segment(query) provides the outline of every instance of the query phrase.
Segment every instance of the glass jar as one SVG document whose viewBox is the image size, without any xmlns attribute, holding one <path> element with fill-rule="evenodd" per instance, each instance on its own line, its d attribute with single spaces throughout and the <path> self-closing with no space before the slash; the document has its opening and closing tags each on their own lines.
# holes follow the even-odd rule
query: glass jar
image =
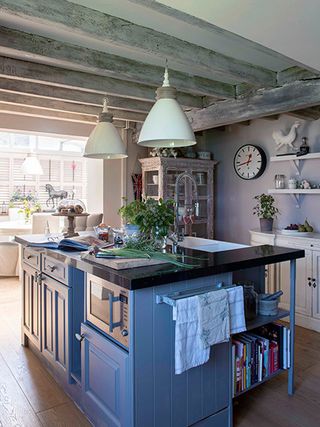
<svg viewBox="0 0 320 427">
<path fill-rule="evenodd" d="M 284 189 L 285 187 L 285 175 L 280 174 L 276 174 L 278 175 L 275 175 L 275 189 Z"/>
<path fill-rule="evenodd" d="M 254 284 L 243 284 L 244 300 L 245 316 L 246 320 L 250 320 L 254 319 L 257 315 L 258 309 L 258 295 L 254 288 Z"/>
</svg>

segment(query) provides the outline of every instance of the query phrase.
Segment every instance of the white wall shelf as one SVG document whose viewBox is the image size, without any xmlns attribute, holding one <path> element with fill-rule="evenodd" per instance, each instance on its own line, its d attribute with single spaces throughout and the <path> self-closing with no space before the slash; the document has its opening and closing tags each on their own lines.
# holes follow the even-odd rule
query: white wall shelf
<svg viewBox="0 0 320 427">
<path fill-rule="evenodd" d="M 278 156 L 274 156 L 270 158 L 270 162 L 279 162 L 290 161 L 295 168 L 296 170 L 296 175 L 300 175 L 304 160 L 320 159 L 320 152 L 318 153 L 310 153 L 306 155 L 297 157 L 295 154 L 291 155 Z"/>
<path fill-rule="evenodd" d="M 304 195 L 319 195 L 320 193 L 320 189 L 269 189 L 268 192 L 270 194 L 288 194 L 295 200 L 297 209 L 298 208 L 300 208 L 301 204 L 300 198 Z"/>
</svg>

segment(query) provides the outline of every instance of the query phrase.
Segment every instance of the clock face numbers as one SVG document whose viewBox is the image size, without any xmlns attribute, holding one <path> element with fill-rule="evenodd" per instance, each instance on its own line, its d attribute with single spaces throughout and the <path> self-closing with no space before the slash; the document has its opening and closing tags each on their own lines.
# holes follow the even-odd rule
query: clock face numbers
<svg viewBox="0 0 320 427">
<path fill-rule="evenodd" d="M 262 175 L 265 169 L 266 165 L 266 156 L 263 150 L 259 147 L 252 145 L 248 144 L 239 148 L 235 155 L 234 160 L 234 168 L 237 175 L 243 179 L 248 180 L 254 179 Z"/>
</svg>

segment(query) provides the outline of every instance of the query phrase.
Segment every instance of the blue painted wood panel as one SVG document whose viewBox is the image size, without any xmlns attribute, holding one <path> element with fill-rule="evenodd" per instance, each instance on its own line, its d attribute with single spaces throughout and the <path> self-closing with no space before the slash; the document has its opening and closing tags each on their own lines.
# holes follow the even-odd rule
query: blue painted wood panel
<svg viewBox="0 0 320 427">
<path fill-rule="evenodd" d="M 36 281 L 36 277 L 37 271 L 32 267 L 25 263 L 23 263 L 22 282 L 23 303 L 22 310 L 22 319 L 23 331 L 37 348 L 41 351 L 41 284 Z"/>
<path fill-rule="evenodd" d="M 165 304 L 156 304 L 156 294 L 166 294 L 177 290 L 196 289 L 223 281 L 226 285 L 232 283 L 232 274 L 225 274 L 220 276 L 216 276 L 139 290 L 134 292 L 135 306 L 131 337 L 134 341 L 134 357 L 135 426 L 165 427 L 186 427 L 196 423 L 228 407 L 231 403 L 229 388 L 229 344 L 225 343 L 212 347 L 210 359 L 206 364 L 175 376 L 174 369 L 174 347 L 175 323 L 172 319 L 172 307 Z M 227 427 L 228 424 L 216 424 L 220 426 Z"/>
<path fill-rule="evenodd" d="M 92 328 L 83 324 L 81 328 L 81 333 L 85 336 L 82 345 L 82 376 L 83 402 L 84 408 L 95 426 L 118 427 L 130 427 L 132 418 L 130 413 L 129 390 L 129 372 L 128 353 Z"/>
<path fill-rule="evenodd" d="M 43 275 L 42 286 L 42 348 L 43 354 L 53 365 L 55 369 L 59 369 L 68 375 L 70 368 L 69 335 L 70 319 L 71 314 L 69 308 L 71 293 L 71 288 L 68 287 L 53 279 Z"/>
<path fill-rule="evenodd" d="M 228 411 L 229 410 L 225 409 L 214 415 L 202 420 L 199 422 L 193 425 L 192 427 L 227 427 L 230 425 L 230 421 Z"/>
<path fill-rule="evenodd" d="M 76 339 L 75 334 L 81 334 L 81 325 L 84 321 L 84 293 L 85 273 L 78 269 L 70 267 L 69 268 L 68 276 L 69 280 L 68 284 L 72 289 L 71 297 L 72 301 L 70 306 L 69 304 L 69 311 L 71 311 L 71 315 L 70 317 L 71 321 L 69 346 L 71 361 L 71 373 L 76 380 L 80 382 L 81 380 L 81 343 Z"/>
</svg>

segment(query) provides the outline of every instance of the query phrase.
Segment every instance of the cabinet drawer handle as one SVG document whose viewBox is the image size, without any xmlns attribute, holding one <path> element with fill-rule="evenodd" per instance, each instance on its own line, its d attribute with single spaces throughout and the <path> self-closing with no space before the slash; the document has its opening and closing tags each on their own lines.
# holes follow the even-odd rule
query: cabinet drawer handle
<svg viewBox="0 0 320 427">
<path fill-rule="evenodd" d="M 82 334 L 75 333 L 75 336 L 77 340 L 81 343 L 85 337 L 85 336 L 86 335 Z"/>
<path fill-rule="evenodd" d="M 33 256 L 34 255 L 29 255 L 28 254 L 27 259 L 31 259 Z"/>
<path fill-rule="evenodd" d="M 53 265 L 54 266 L 52 266 L 48 264 L 47 263 L 47 267 L 51 272 L 55 272 L 53 271 L 57 269 L 57 267 Z"/>
<path fill-rule="evenodd" d="M 314 277 L 312 280 L 313 284 L 312 284 L 314 288 L 318 285 L 316 285 L 316 280 Z"/>
<path fill-rule="evenodd" d="M 308 286 L 311 287 L 312 285 L 311 281 L 308 281 Z"/>
</svg>

